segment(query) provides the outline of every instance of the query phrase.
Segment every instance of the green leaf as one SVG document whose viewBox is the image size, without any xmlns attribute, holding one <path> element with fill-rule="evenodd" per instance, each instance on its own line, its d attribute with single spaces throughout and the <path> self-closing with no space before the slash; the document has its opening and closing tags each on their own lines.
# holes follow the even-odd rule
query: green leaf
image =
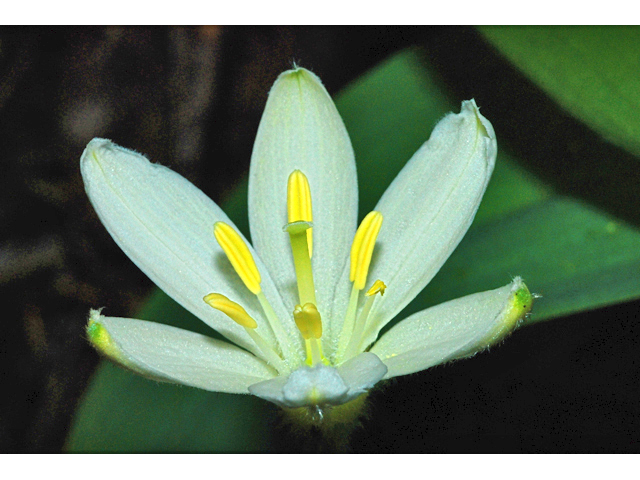
<svg viewBox="0 0 640 480">
<path fill-rule="evenodd" d="M 640 86 L 639 63 L 640 28 L 613 26 L 517 26 L 513 27 L 480 27 L 480 31 L 498 50 L 560 105 L 609 141 L 640 156 L 640 117 L 637 112 L 640 108 Z"/>
<path fill-rule="evenodd" d="M 515 275 L 523 276 L 531 290 L 544 296 L 535 303 L 531 322 L 639 297 L 640 232 L 589 205 L 558 195 L 506 154 L 497 132 L 500 151 L 495 172 L 473 226 L 451 258 L 433 281 L 402 315 L 455 297 L 504 285 Z M 265 451 L 269 446 L 277 409 L 265 402 L 245 396 L 214 394 L 185 387 L 157 384 L 110 365 L 103 365 L 96 374 L 80 407 L 68 443 L 70 451 Z M 452 101 L 434 73 L 422 63 L 416 51 L 408 50 L 394 56 L 351 85 L 337 97 L 336 102 L 352 138 L 358 164 L 361 215 L 372 209 L 386 187 L 414 152 L 428 137 L 435 124 L 447 111 L 459 109 L 460 100 Z M 140 317 L 207 333 L 207 327 L 159 292 L 150 301 Z M 246 233 L 246 186 L 244 182 L 225 204 L 225 209 Z M 491 120 L 491 111 L 482 111 Z"/>
<path fill-rule="evenodd" d="M 534 303 L 533 315 L 528 319 L 529 323 L 550 319 L 561 315 L 636 298 L 640 292 L 638 277 L 640 270 L 640 235 L 637 230 L 597 210 L 572 199 L 555 196 L 548 200 L 541 201 L 520 209 L 494 222 L 475 226 L 448 261 L 433 282 L 422 294 L 413 308 L 417 310 L 425 304 L 439 303 L 443 298 L 453 298 L 475 292 L 481 284 L 495 286 L 505 283 L 506 276 L 522 276 L 532 291 L 543 296 Z"/>
<path fill-rule="evenodd" d="M 154 383 L 104 361 L 96 372 L 77 415 L 77 422 L 68 442 L 67 449 L 74 452 L 258 452 L 268 451 L 272 424 L 274 420 L 274 410 L 257 398 L 249 395 L 232 395 L 209 392 L 188 387 Z M 162 301 L 167 304 L 173 302 L 167 298 Z"/>
<path fill-rule="evenodd" d="M 472 227 L 450 259 L 436 277 L 399 318 L 428 306 L 471 293 L 504 285 L 514 276 L 521 275 L 532 290 L 544 296 L 535 304 L 530 323 L 640 297 L 640 283 L 636 280 L 640 258 L 640 232 L 596 208 L 559 195 L 513 160 L 498 133 L 499 154 L 494 174 Z M 375 72 L 357 81 L 336 101 L 351 136 L 358 162 L 361 205 L 361 215 L 370 210 L 404 163 L 396 161 L 400 155 L 406 159 L 420 146 L 435 124 L 446 112 L 459 109 L 459 103 L 449 102 L 433 70 L 421 63 L 415 52 L 409 51 L 394 57 Z M 363 117 L 376 119 L 367 125 L 362 124 Z M 491 111 L 481 110 L 491 120 Z"/>
</svg>

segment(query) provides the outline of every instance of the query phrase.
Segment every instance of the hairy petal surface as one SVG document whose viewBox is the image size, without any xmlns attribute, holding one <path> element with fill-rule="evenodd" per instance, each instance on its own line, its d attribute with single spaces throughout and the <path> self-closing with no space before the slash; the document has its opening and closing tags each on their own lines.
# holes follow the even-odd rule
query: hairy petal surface
<svg viewBox="0 0 640 480">
<path fill-rule="evenodd" d="M 497 289 L 470 295 L 444 303 L 417 313 L 400 322 L 381 337 L 370 350 L 388 366 L 387 378 L 413 373 L 452 360 L 472 355 L 498 342 L 514 330 L 522 319 L 531 309 L 533 298 L 523 281 L 518 277 L 512 283 Z"/>
<path fill-rule="evenodd" d="M 90 321 L 87 330 L 89 338 L 96 348 L 111 359 L 136 372 L 151 379 L 187 385 L 211 391 L 248 394 L 249 385 L 275 376 L 275 371 L 253 355 L 233 345 L 196 333 L 157 323 L 126 318 L 107 317 L 100 315 L 98 311 L 92 311 Z"/>
<path fill-rule="evenodd" d="M 213 235 L 213 224 L 219 220 L 234 225 L 222 210 L 201 191 L 181 176 L 167 168 L 150 162 L 143 156 L 103 139 L 94 139 L 87 146 L 81 158 L 81 170 L 87 193 L 100 219 L 118 245 L 145 274 L 164 291 L 184 307 L 221 334 L 258 355 L 263 356 L 243 328 L 206 304 L 202 298 L 210 292 L 220 293 L 241 304 L 258 322 L 258 332 L 272 344 L 275 336 L 263 316 L 259 303 L 239 278 Z M 262 288 L 283 322 L 285 330 L 295 333 L 295 326 L 284 308 L 266 269 L 252 250 L 257 265 L 262 275 Z M 289 342 L 300 337 L 289 334 L 289 338 L 278 338 L 282 342 Z M 302 352 L 301 342 L 293 347 Z"/>
<path fill-rule="evenodd" d="M 338 282 L 346 263 L 356 227 L 358 206 L 356 169 L 352 147 L 346 130 L 333 102 L 317 77 L 306 69 L 299 68 L 282 73 L 272 88 L 260 125 L 252 154 L 249 182 L 249 214 L 252 240 L 256 249 L 267 266 L 290 311 L 298 302 L 295 273 L 288 236 L 281 228 L 287 223 L 287 180 L 292 171 L 299 169 L 307 176 L 311 189 L 313 220 L 313 254 L 312 261 L 318 307 L 323 318 L 332 318 L 336 288 L 348 289 L 348 284 Z M 326 321 L 323 339 L 332 338 L 331 325 Z"/>
<path fill-rule="evenodd" d="M 462 239 L 474 217 L 493 171 L 497 150 L 495 135 L 491 123 L 480 114 L 474 100 L 463 102 L 460 114 L 448 114 L 436 126 L 430 138 L 414 155 L 385 192 L 375 209 L 383 214 L 384 222 L 378 238 L 369 276 L 370 283 L 379 278 L 389 286 L 383 300 L 376 303 L 371 312 L 371 321 L 365 333 L 368 344 L 374 341 L 380 329 L 407 305 L 427 284 L 435 275 Z"/>
</svg>

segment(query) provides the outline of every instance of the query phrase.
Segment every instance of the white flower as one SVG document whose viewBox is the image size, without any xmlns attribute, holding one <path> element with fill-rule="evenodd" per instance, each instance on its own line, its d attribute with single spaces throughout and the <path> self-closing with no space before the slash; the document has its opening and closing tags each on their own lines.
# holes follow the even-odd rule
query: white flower
<svg viewBox="0 0 640 480">
<path fill-rule="evenodd" d="M 493 127 L 479 112 L 474 100 L 463 102 L 460 114 L 448 114 L 439 122 L 429 140 L 413 156 L 357 230 L 358 202 L 356 167 L 349 137 L 335 106 L 316 75 L 298 67 L 281 75 L 271 90 L 253 149 L 249 182 L 249 216 L 253 248 L 214 202 L 181 176 L 105 139 L 92 139 L 81 158 L 81 168 L 88 196 L 106 228 L 126 254 L 166 293 L 230 341 L 225 342 L 169 326 L 133 319 L 108 317 L 92 310 L 87 333 L 98 350 L 125 366 L 148 377 L 214 391 L 256 395 L 286 408 L 304 407 L 321 415 L 335 413 L 380 381 L 474 354 L 505 337 L 531 308 L 532 297 L 520 278 L 501 288 L 463 297 L 411 315 L 377 339 L 380 331 L 428 284 L 461 240 L 474 217 L 493 170 L 497 148 Z"/>
</svg>

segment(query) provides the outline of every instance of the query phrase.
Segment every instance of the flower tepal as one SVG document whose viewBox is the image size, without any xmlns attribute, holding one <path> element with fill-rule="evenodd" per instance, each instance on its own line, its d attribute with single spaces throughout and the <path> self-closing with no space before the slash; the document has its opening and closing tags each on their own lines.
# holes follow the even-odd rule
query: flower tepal
<svg viewBox="0 0 640 480">
<path fill-rule="evenodd" d="M 532 295 L 519 277 L 501 288 L 459 298 L 414 314 L 379 336 L 381 330 L 427 285 L 461 240 L 472 221 L 493 170 L 496 153 L 495 133 L 472 99 L 463 103 L 460 113 L 445 116 L 386 191 L 376 207 L 358 224 L 356 165 L 348 134 L 332 101 L 316 75 L 298 67 L 279 76 L 270 93 L 254 146 L 249 181 L 249 212 L 252 246 L 215 203 L 181 176 L 105 139 L 92 139 L 81 158 L 81 169 L 87 193 L 100 219 L 123 251 L 165 292 L 229 341 L 224 341 L 153 322 L 105 316 L 92 310 L 87 331 L 91 341 L 102 353 L 130 369 L 151 378 L 219 392 L 253 394 L 285 408 L 309 411 L 314 422 L 338 416 L 381 380 L 416 372 L 450 360 L 468 356 L 505 338 L 531 309 Z"/>
</svg>

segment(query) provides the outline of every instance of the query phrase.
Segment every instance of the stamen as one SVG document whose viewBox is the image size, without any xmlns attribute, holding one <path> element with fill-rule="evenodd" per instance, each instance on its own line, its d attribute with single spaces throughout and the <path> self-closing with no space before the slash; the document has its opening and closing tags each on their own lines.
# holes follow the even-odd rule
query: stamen
<svg viewBox="0 0 640 480">
<path fill-rule="evenodd" d="M 264 292 L 259 292 L 257 296 L 263 310 L 263 311 L 277 338 L 280 338 L 279 345 L 285 358 L 294 358 L 299 356 L 294 346 L 289 343 L 289 338 L 283 328 L 279 318 L 264 294 Z"/>
<path fill-rule="evenodd" d="M 299 170 L 295 170 L 290 175 L 288 180 L 287 197 L 288 223 L 292 223 L 301 221 L 306 222 L 312 222 L 312 205 L 310 187 L 307 177 Z M 312 228 L 307 229 L 307 237 L 309 257 L 312 258 L 313 245 Z"/>
<path fill-rule="evenodd" d="M 214 233 L 217 240 L 221 247 L 224 251 L 236 272 L 249 290 L 258 297 L 269 324 L 276 335 L 285 358 L 293 358 L 297 355 L 293 346 L 289 344 L 287 336 L 283 329 L 282 324 L 261 289 L 261 277 L 252 255 L 248 247 L 238 233 L 230 226 L 223 222 L 217 222 L 214 226 Z"/>
<path fill-rule="evenodd" d="M 382 214 L 373 210 L 362 221 L 355 235 L 351 251 L 350 281 L 354 282 L 354 287 L 361 291 L 364 288 L 366 281 L 373 251 L 383 220 Z"/>
<path fill-rule="evenodd" d="M 268 362 L 272 364 L 280 373 L 288 372 L 289 368 L 284 363 L 282 359 L 273 349 L 263 337 L 258 334 L 255 330 L 258 326 L 256 321 L 250 316 L 242 306 L 221 294 L 215 293 L 210 293 L 202 299 L 213 308 L 220 311 L 237 323 L 242 326 L 264 355 Z"/>
<path fill-rule="evenodd" d="M 237 303 L 232 301 L 222 294 L 214 293 L 210 293 L 203 298 L 204 301 L 212 307 L 222 312 L 238 324 L 249 329 L 256 329 L 258 325 L 256 321 L 250 316 L 242 306 Z"/>
<path fill-rule="evenodd" d="M 295 322 L 305 341 L 307 350 L 307 364 L 314 365 L 326 361 L 322 355 L 321 346 L 318 340 L 322 337 L 322 326 L 321 317 L 315 305 L 311 303 L 308 303 L 303 306 L 299 305 L 296 306 L 293 313 Z"/>
<path fill-rule="evenodd" d="M 373 305 L 376 294 L 378 293 L 383 296 L 387 287 L 381 280 L 376 280 L 370 289 L 364 294 L 367 298 L 365 304 L 358 317 L 355 325 L 353 333 L 350 339 L 344 355 L 342 358 L 345 360 L 355 356 L 357 348 L 359 347 L 362 339 L 362 335 L 366 326 L 369 314 Z"/>
<path fill-rule="evenodd" d="M 351 250 L 350 279 L 353 283 L 351 294 L 338 344 L 338 349 L 336 355 L 337 359 L 341 359 L 350 341 L 355 325 L 358 302 L 358 294 L 365 286 L 367 277 L 376 240 L 382 224 L 383 218 L 382 214 L 373 210 L 362 221 L 355 235 Z"/>
<path fill-rule="evenodd" d="M 310 187 L 306 176 L 299 170 L 294 170 L 288 178 L 287 197 L 288 224 L 283 229 L 289 233 L 296 274 L 299 294 L 299 301 L 302 306 L 308 303 L 316 304 L 315 291 L 311 264 L 312 246 L 312 207 Z"/>
<path fill-rule="evenodd" d="M 382 296 L 383 296 L 386 290 L 386 284 L 380 280 L 379 279 L 374 282 L 374 283 L 370 289 L 365 293 L 365 296 L 368 297 L 372 296 L 378 293 Z"/>
<path fill-rule="evenodd" d="M 249 290 L 256 295 L 261 292 L 261 277 L 254 260 L 247 246 L 238 233 L 230 226 L 223 222 L 216 222 L 214 226 L 214 232 L 216 239 L 224 251 L 235 270 Z"/>
</svg>

